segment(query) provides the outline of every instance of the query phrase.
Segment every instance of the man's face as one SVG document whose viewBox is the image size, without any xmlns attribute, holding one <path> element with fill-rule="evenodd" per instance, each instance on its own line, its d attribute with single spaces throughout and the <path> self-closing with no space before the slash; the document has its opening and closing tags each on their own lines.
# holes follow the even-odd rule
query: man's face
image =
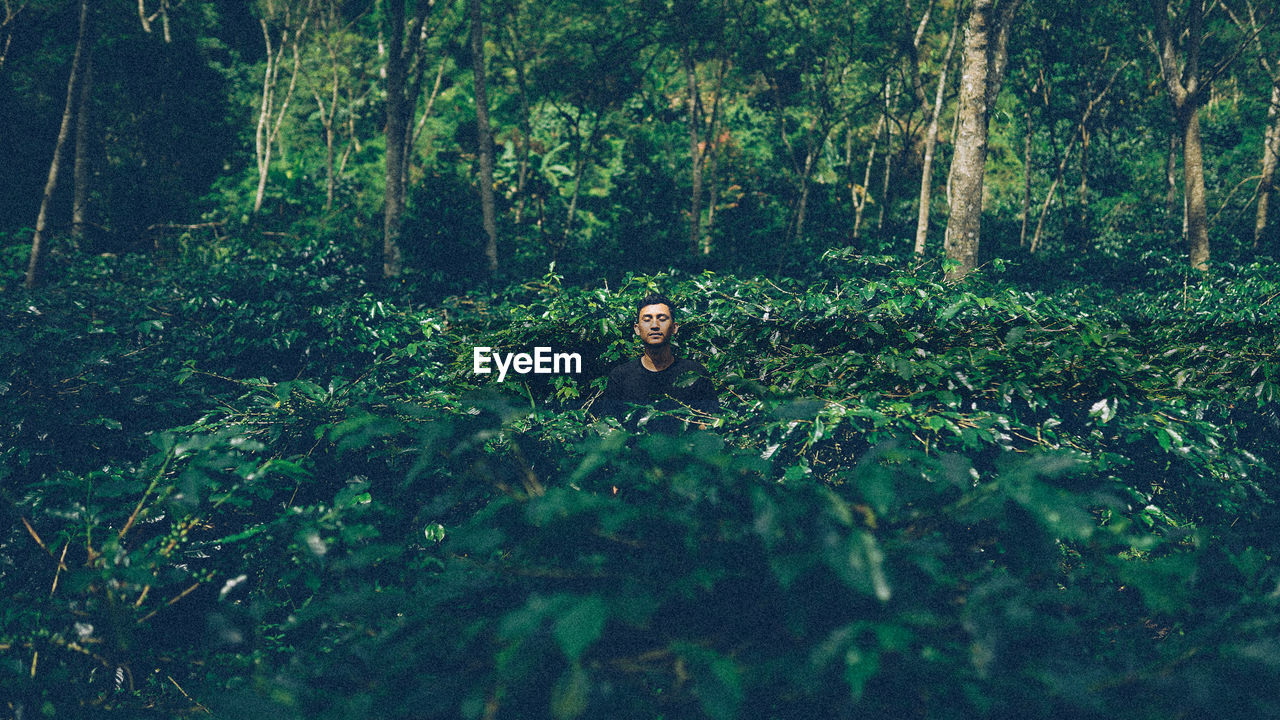
<svg viewBox="0 0 1280 720">
<path fill-rule="evenodd" d="M 642 307 L 638 314 L 638 320 L 635 326 L 635 332 L 647 346 L 658 346 L 668 343 L 678 328 L 678 324 L 673 322 L 669 307 L 664 304 L 655 304 Z"/>
</svg>

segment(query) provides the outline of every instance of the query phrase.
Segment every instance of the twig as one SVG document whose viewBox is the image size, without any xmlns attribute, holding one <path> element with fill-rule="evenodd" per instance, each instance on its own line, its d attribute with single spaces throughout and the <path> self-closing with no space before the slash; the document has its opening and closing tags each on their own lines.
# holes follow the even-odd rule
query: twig
<svg viewBox="0 0 1280 720">
<path fill-rule="evenodd" d="M 53 554 L 48 548 L 28 520 L 24 516 L 20 519 L 31 536 L 36 542 L 40 548 L 46 552 L 51 558 L 55 558 Z M 61 566 L 61 561 L 60 563 L 61 569 L 66 569 L 65 566 Z M 65 556 L 65 549 L 64 551 L 64 558 Z"/>
<path fill-rule="evenodd" d="M 146 229 L 147 232 L 158 230 L 191 230 L 207 228 L 220 228 L 226 224 L 220 221 L 214 222 L 208 222 L 192 224 L 185 224 L 163 223 L 150 225 Z"/>
<path fill-rule="evenodd" d="M 177 682 L 172 676 L 166 675 L 167 679 L 174 684 L 177 689 L 181 692 L 183 696 L 193 703 L 207 714 L 212 714 L 210 710 L 201 703 L 190 696 Z"/>
<path fill-rule="evenodd" d="M 1246 183 L 1251 181 L 1260 179 L 1262 175 L 1254 175 L 1247 177 L 1241 181 L 1231 190 L 1223 201 L 1220 207 L 1210 220 L 1210 224 L 1214 223 L 1221 214 L 1226 208 L 1235 192 Z M 1253 203 L 1253 196 L 1249 201 L 1245 203 L 1244 207 L 1246 208 Z M 1257 194 L 1255 189 L 1254 198 Z"/>
<path fill-rule="evenodd" d="M 55 575 L 50 592 L 50 597 L 52 597 L 56 591 L 61 571 L 66 567 L 64 563 L 70 541 L 69 540 L 64 544 L 64 548 L 58 561 L 57 567 L 55 571 Z"/>
<path fill-rule="evenodd" d="M 188 595 L 200 586 L 201 582 L 197 581 L 180 593 L 169 600 L 165 603 L 164 607 L 172 606 Z M 157 614 L 159 612 L 159 608 L 151 612 L 139 619 L 136 623 L 141 624 Z"/>
<path fill-rule="evenodd" d="M 125 536 L 134 523 L 143 507 L 147 498 L 155 488 L 160 480 L 164 475 L 174 455 L 171 449 L 166 455 L 164 462 L 160 470 L 153 479 L 129 517 L 125 525 L 120 531 L 118 535 L 118 540 L 123 540 Z"/>
</svg>

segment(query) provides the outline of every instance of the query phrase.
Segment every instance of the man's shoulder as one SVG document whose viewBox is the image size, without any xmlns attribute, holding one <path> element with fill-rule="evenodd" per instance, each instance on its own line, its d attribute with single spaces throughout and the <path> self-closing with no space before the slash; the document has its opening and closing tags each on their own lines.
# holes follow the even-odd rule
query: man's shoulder
<svg viewBox="0 0 1280 720">
<path fill-rule="evenodd" d="M 633 372 L 638 369 L 641 369 L 641 359 L 638 357 L 634 357 L 613 366 L 609 372 L 609 376 L 621 375 Z"/>
<path fill-rule="evenodd" d="M 710 373 L 704 365 L 696 360 L 688 358 L 678 358 L 673 365 L 673 369 L 682 374 L 686 372 L 695 372 L 700 375 L 710 376 Z"/>
<path fill-rule="evenodd" d="M 611 381 L 622 382 L 630 378 L 636 377 L 640 372 L 645 372 L 642 366 L 639 358 L 631 358 L 612 367 L 608 373 L 608 377 Z"/>
</svg>

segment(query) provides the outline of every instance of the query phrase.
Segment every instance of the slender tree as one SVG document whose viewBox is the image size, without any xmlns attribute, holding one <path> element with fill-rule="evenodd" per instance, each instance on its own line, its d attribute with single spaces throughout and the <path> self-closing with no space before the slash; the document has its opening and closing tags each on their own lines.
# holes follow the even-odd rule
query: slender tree
<svg viewBox="0 0 1280 720">
<path fill-rule="evenodd" d="M 1020 215 L 1021 221 L 1019 247 L 1025 247 L 1031 203 L 1032 178 L 1031 167 L 1032 169 L 1034 147 L 1033 143 L 1034 129 L 1032 115 L 1029 106 L 1023 114 L 1024 126 L 1023 161 L 1023 192 Z"/>
<path fill-rule="evenodd" d="M 1184 216 L 1188 257 L 1191 267 L 1205 270 L 1210 259 L 1203 153 L 1199 114 L 1213 82 L 1256 37 L 1256 31 L 1244 32 L 1216 62 L 1203 62 L 1202 54 L 1205 37 L 1205 19 L 1207 0 L 1189 0 L 1182 15 L 1184 27 L 1175 31 L 1171 18 L 1173 11 L 1170 0 L 1150 0 L 1153 19 L 1152 44 L 1181 141 L 1183 154 Z"/>
<path fill-rule="evenodd" d="M 322 56 L 315 64 L 321 67 L 320 71 L 308 71 L 304 64 L 304 74 L 316 107 L 325 147 L 326 187 L 325 209 L 329 211 L 334 205 L 337 177 L 342 173 L 347 158 L 358 140 L 352 128 L 357 113 L 356 106 L 362 104 L 374 85 L 367 81 L 368 68 L 351 48 L 362 40 L 351 30 L 363 12 L 349 19 L 344 18 L 344 0 L 324 0 L 316 13 L 316 48 Z M 347 117 L 348 139 L 341 158 L 337 154 L 337 138 L 341 129 L 340 112 Z"/>
<path fill-rule="evenodd" d="M 1257 249 L 1261 246 L 1268 222 L 1269 201 L 1274 189 L 1274 183 L 1280 150 L 1280 75 L 1276 75 L 1273 81 L 1265 131 L 1261 173 L 1257 189 L 1257 205 L 1253 237 L 1253 249 Z"/>
<path fill-rule="evenodd" d="M 882 100 L 869 97 L 853 68 L 873 55 L 888 56 L 887 48 L 860 42 L 869 38 L 858 35 L 859 20 L 879 8 L 840 0 L 827 0 L 818 2 L 759 4 L 755 21 L 759 28 L 749 42 L 771 50 L 757 54 L 756 65 L 747 69 L 757 71 L 772 95 L 778 137 L 796 188 L 790 204 L 789 220 L 784 242 L 803 237 L 814 174 L 822 160 L 830 134 L 845 122 L 852 108 L 865 107 Z"/>
<path fill-rule="evenodd" d="M 484 250 L 490 273 L 496 273 L 498 268 L 497 241 L 493 186 L 493 142 L 490 129 L 486 71 L 483 14 L 480 0 L 469 0 L 468 4 L 470 23 L 470 48 L 472 58 L 479 166 L 479 178 L 483 225 L 486 237 Z"/>
<path fill-rule="evenodd" d="M 1013 20 L 1022 0 L 1002 0 L 997 8 L 996 0 L 975 0 L 967 22 L 961 80 L 958 136 L 950 173 L 950 211 L 945 240 L 946 256 L 957 264 L 947 273 L 950 279 L 961 279 L 976 267 L 979 247 L 985 165 L 987 156 L 989 111 L 999 92 L 1006 72 L 1008 59 L 1007 42 Z"/>
<path fill-rule="evenodd" d="M 1264 133 L 1260 175 L 1255 194 L 1257 201 L 1252 247 L 1255 251 L 1261 246 L 1268 220 L 1270 197 L 1274 188 L 1274 180 L 1280 153 L 1280 63 L 1273 62 L 1273 58 L 1268 56 L 1268 50 L 1264 49 L 1257 57 L 1258 64 L 1270 82 L 1270 95 Z M 1261 17 L 1250 0 L 1244 0 L 1244 13 L 1238 14 L 1228 5 L 1223 5 L 1235 24 L 1244 32 L 1252 34 L 1260 33 L 1271 17 Z"/>
<path fill-rule="evenodd" d="M 145 0 L 138 0 L 138 13 L 141 26 L 146 33 L 153 33 L 152 25 L 158 18 L 161 23 L 163 41 L 167 44 L 172 42 L 169 14 L 169 0 L 159 0 L 156 11 L 148 14 Z"/>
<path fill-rule="evenodd" d="M 863 175 L 860 183 L 850 183 L 855 214 L 852 236 L 855 240 L 859 238 L 865 209 L 870 197 L 869 188 L 871 175 L 876 157 L 877 146 L 885 120 L 885 115 L 881 114 L 872 134 L 868 152 L 868 156 Z M 851 158 L 852 128 L 846 136 L 847 150 L 846 154 Z M 852 169 L 851 161 L 848 166 Z"/>
<path fill-rule="evenodd" d="M 425 46 L 424 26 L 434 0 L 414 0 L 414 15 L 406 33 L 405 0 L 387 0 L 383 32 L 388 38 L 385 72 L 387 94 L 385 136 L 386 140 L 384 214 L 383 276 L 389 278 L 397 277 L 403 272 L 403 258 L 400 243 L 401 226 L 405 204 L 407 164 L 412 128 L 410 121 L 421 89 L 423 73 L 419 72 L 415 82 L 407 82 L 409 72 Z"/>
<path fill-rule="evenodd" d="M 729 35 L 725 28 L 737 11 L 728 0 L 714 0 L 706 3 L 692 2 L 676 3 L 670 21 L 674 36 L 671 42 L 678 45 L 685 83 L 685 106 L 687 115 L 691 189 L 688 213 L 689 221 L 690 249 L 693 254 L 708 254 L 711 248 L 709 234 L 703 235 L 702 197 L 706 187 L 712 187 L 708 223 L 714 219 L 714 178 L 707 177 L 714 172 L 714 159 L 719 139 L 720 113 L 725 76 L 728 68 Z M 714 66 L 715 73 L 708 100 L 704 99 L 700 69 Z"/>
<path fill-rule="evenodd" d="M 93 71 L 93 59 L 92 42 L 84 49 L 83 67 L 76 108 L 75 153 L 73 169 L 72 233 L 77 240 L 81 240 L 86 226 L 91 175 L 91 134 L 92 112 L 91 99 Z"/>
<path fill-rule="evenodd" d="M 499 26 L 506 32 L 497 32 L 496 39 L 500 53 L 514 75 L 518 104 L 518 125 L 519 133 L 515 146 L 518 163 L 514 193 L 514 221 L 518 226 L 523 220 L 528 196 L 527 189 L 530 165 L 533 108 L 530 96 L 529 69 L 541 55 L 539 47 L 532 47 L 524 24 L 528 8 L 524 0 L 508 0 L 499 6 L 503 9 Z"/>
<path fill-rule="evenodd" d="M 886 83 L 884 137 L 885 146 L 884 161 L 884 170 L 882 174 L 881 193 L 881 199 L 879 204 L 877 222 L 877 231 L 883 233 L 887 209 L 891 200 L 889 196 L 891 188 L 891 181 L 893 165 L 893 127 L 896 121 L 891 111 L 892 91 L 892 85 Z"/>
<path fill-rule="evenodd" d="M 943 58 L 940 65 L 939 75 L 930 119 L 925 136 L 925 147 L 922 165 L 922 171 L 914 252 L 918 255 L 923 254 L 928 233 L 931 197 L 932 193 L 932 171 L 941 114 L 943 107 L 948 72 L 963 14 L 957 6 L 953 24 Z"/>
<path fill-rule="evenodd" d="M 312 18 L 313 0 L 294 2 L 287 0 L 268 0 L 263 6 L 263 14 L 259 20 L 266 51 L 258 118 L 255 130 L 255 153 L 258 175 L 252 213 L 259 213 L 263 202 L 274 148 L 296 88 L 301 68 L 301 41 Z M 287 51 L 292 59 L 288 72 L 287 86 L 282 91 L 280 87 L 282 66 Z"/>
<path fill-rule="evenodd" d="M 12 0 L 2 0 L 4 16 L 0 24 L 0 34 L 3 38 L 0 42 L 0 70 L 4 66 L 12 41 L 14 29 L 17 24 L 18 17 L 27 5 L 26 0 L 19 2 Z"/>
<path fill-rule="evenodd" d="M 1045 221 L 1057 189 L 1062 183 L 1071 153 L 1078 140 L 1082 148 L 1087 147 L 1089 118 L 1110 90 L 1119 76 L 1131 63 L 1125 62 L 1114 71 L 1103 89 L 1087 101 L 1077 125 L 1077 132 L 1073 134 L 1060 156 L 1054 179 L 1042 203 L 1038 220 L 1028 251 L 1034 254 L 1039 248 Z M 1087 191 L 1082 169 L 1081 194 Z"/>
<path fill-rule="evenodd" d="M 33 235 L 24 287 L 33 288 L 39 284 L 42 259 L 44 254 L 49 211 L 53 195 L 56 190 L 65 147 L 70 133 L 75 104 L 78 98 L 84 60 L 87 55 L 87 41 L 90 12 L 89 0 L 80 0 L 77 40 L 67 86 L 65 102 L 53 155 L 49 168 Z"/>
<path fill-rule="evenodd" d="M 1192 0 L 1188 3 L 1186 42 L 1181 63 L 1175 45 L 1175 38 L 1169 19 L 1170 8 L 1167 0 L 1152 0 L 1157 58 L 1173 111 L 1183 150 L 1184 192 L 1187 252 L 1191 267 L 1205 269 L 1210 258 L 1199 111 L 1203 98 L 1203 81 L 1199 68 L 1200 52 L 1203 39 L 1203 0 Z"/>
</svg>

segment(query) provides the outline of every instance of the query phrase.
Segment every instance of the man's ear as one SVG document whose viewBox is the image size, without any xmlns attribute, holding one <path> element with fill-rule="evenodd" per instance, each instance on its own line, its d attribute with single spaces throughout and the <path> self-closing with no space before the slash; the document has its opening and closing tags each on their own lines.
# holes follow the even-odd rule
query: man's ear
<svg viewBox="0 0 1280 720">
<path fill-rule="evenodd" d="M 640 326 L 640 323 L 637 321 L 633 326 L 634 333 L 639 337 L 643 337 L 643 333 Z"/>
<path fill-rule="evenodd" d="M 674 336 L 678 331 L 680 327 L 680 323 L 673 323 L 672 330 L 672 335 Z"/>
</svg>

